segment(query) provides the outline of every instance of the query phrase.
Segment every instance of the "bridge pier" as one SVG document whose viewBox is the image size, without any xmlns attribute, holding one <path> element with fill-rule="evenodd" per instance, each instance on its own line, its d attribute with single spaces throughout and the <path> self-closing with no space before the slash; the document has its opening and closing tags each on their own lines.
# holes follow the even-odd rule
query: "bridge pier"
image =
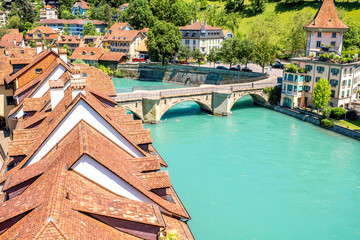
<svg viewBox="0 0 360 240">
<path fill-rule="evenodd" d="M 143 98 L 142 102 L 143 112 L 143 122 L 148 123 L 155 124 L 159 122 L 161 118 L 160 100 L 162 100 L 159 98 Z"/>
<path fill-rule="evenodd" d="M 225 91 L 217 91 L 212 93 L 212 114 L 215 115 L 227 116 L 230 115 L 231 105 L 231 99 L 232 91 L 228 90 L 223 90 Z"/>
</svg>

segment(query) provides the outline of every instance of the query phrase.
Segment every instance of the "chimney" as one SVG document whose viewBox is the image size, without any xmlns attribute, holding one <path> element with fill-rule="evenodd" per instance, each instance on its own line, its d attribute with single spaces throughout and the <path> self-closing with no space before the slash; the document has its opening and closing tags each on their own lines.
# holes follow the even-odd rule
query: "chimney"
<svg viewBox="0 0 360 240">
<path fill-rule="evenodd" d="M 191 18 L 190 23 L 192 26 L 193 22 L 193 18 Z"/>
<path fill-rule="evenodd" d="M 85 92 L 86 84 L 86 78 L 84 77 L 82 78 L 71 78 L 70 81 L 70 85 L 72 92 L 72 99 L 77 98 L 75 97 L 81 93 L 85 96 L 86 96 L 86 90 Z"/>
<path fill-rule="evenodd" d="M 59 55 L 62 60 L 66 63 L 68 63 L 67 52 L 65 49 L 60 49 L 59 51 Z"/>
<path fill-rule="evenodd" d="M 55 108 L 62 99 L 64 96 L 64 90 L 65 92 L 64 86 L 64 82 L 60 80 L 50 80 L 49 83 L 51 99 L 51 106 L 52 110 Z"/>
<path fill-rule="evenodd" d="M 43 51 L 42 44 L 40 42 L 36 42 L 37 55 L 38 54 L 39 54 Z"/>
<path fill-rule="evenodd" d="M 58 46 L 59 45 L 55 44 L 52 46 L 52 50 L 58 54 L 59 53 Z"/>
<path fill-rule="evenodd" d="M 204 22 L 204 25 L 207 25 L 207 20 L 205 18 Z"/>
<path fill-rule="evenodd" d="M 199 22 L 199 18 L 196 18 L 196 22 Z"/>
</svg>

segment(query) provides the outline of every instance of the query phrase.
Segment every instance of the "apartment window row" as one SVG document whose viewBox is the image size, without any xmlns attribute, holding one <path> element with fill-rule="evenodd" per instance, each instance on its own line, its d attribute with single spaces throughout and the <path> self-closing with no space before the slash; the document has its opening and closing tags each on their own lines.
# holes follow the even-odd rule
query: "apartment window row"
<svg viewBox="0 0 360 240">
<path fill-rule="evenodd" d="M 111 42 L 111 46 L 120 47 L 127 47 L 130 45 L 127 43 L 119 43 L 115 42 L 117 43 Z"/>
<path fill-rule="evenodd" d="M 318 66 L 317 69 L 318 73 L 323 73 L 325 69 L 324 67 L 320 66 Z"/>
<path fill-rule="evenodd" d="M 331 87 L 336 87 L 338 84 L 338 80 L 330 79 L 330 83 Z"/>
<path fill-rule="evenodd" d="M 335 68 L 331 68 L 331 70 L 330 70 L 333 76 L 334 74 L 335 76 L 339 74 L 340 70 L 341 69 Z"/>
<path fill-rule="evenodd" d="M 321 38 L 322 36 L 322 32 L 318 32 L 317 35 L 317 37 Z M 332 33 L 332 38 L 336 38 L 337 34 L 338 33 Z"/>
<path fill-rule="evenodd" d="M 311 71 L 313 68 L 313 66 L 311 65 L 305 65 L 306 72 L 307 71 Z"/>
<path fill-rule="evenodd" d="M 311 76 L 305 76 L 305 82 L 310 82 L 311 80 Z"/>
</svg>

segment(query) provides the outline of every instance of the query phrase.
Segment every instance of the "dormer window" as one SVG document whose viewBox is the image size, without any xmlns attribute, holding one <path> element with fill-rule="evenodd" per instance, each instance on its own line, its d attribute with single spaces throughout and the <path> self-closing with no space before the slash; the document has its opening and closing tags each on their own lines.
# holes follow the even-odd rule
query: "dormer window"
<svg viewBox="0 0 360 240">
<path fill-rule="evenodd" d="M 42 68 L 38 68 L 37 70 L 36 68 L 36 73 L 39 74 L 41 74 L 43 72 Z"/>
</svg>

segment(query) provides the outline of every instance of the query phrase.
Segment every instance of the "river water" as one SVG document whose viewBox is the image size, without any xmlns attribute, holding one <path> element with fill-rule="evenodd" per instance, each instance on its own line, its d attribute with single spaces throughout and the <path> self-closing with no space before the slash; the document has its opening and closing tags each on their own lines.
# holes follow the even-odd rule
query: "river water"
<svg viewBox="0 0 360 240">
<path fill-rule="evenodd" d="M 231 117 L 215 117 L 201 111 L 195 102 L 185 102 L 177 105 L 168 111 L 158 125 L 144 125 L 151 129 L 154 145 L 169 166 L 172 183 L 192 218 L 189 224 L 196 238 L 201 240 L 240 239 L 360 239 L 360 142 L 274 111 L 253 105 L 250 97 L 246 96 L 239 100 L 232 110 Z"/>
</svg>

